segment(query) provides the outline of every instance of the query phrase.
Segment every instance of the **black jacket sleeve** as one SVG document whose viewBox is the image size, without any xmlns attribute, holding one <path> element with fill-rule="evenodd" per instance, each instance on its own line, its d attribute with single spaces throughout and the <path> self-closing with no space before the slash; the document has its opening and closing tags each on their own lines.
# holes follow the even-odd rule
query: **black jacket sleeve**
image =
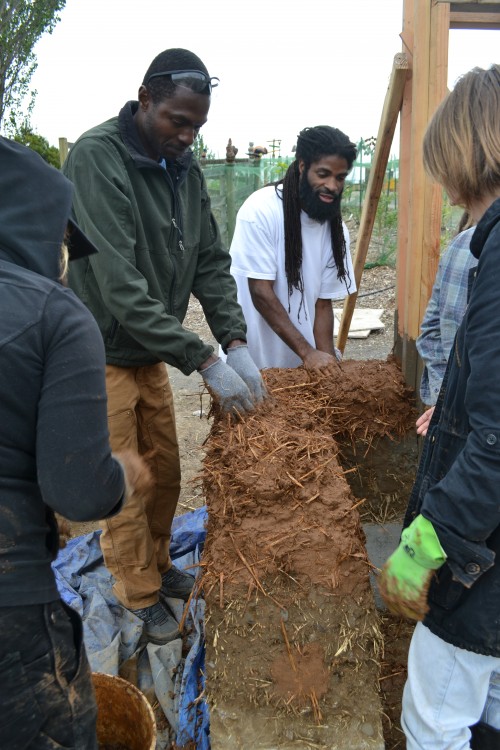
<svg viewBox="0 0 500 750">
<path fill-rule="evenodd" d="M 42 325 L 45 362 L 42 388 L 40 397 L 37 424 L 36 457 L 39 487 L 44 501 L 51 508 L 70 520 L 97 520 L 111 515 L 121 507 L 125 490 L 123 472 L 119 463 L 111 457 L 107 420 L 107 402 L 105 384 L 105 362 L 102 338 L 93 317 L 69 289 L 55 289 L 48 298 L 44 311 Z"/>
</svg>

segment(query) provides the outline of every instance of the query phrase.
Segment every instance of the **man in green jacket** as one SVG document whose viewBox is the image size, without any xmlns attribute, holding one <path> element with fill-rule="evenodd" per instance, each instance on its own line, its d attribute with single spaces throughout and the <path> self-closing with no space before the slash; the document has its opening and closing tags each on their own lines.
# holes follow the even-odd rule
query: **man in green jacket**
<svg viewBox="0 0 500 750">
<path fill-rule="evenodd" d="M 107 362 L 108 421 L 113 451 L 134 447 L 147 458 L 157 485 L 146 502 L 133 495 L 122 512 L 105 523 L 100 541 L 105 561 L 115 580 L 114 590 L 120 602 L 143 620 L 149 641 L 163 644 L 179 635 L 176 623 L 165 601 L 166 597 L 189 598 L 194 578 L 172 566 L 169 554 L 170 529 L 180 490 L 180 468 L 172 397 L 165 361 L 188 375 L 197 369 L 223 411 L 245 414 L 266 396 L 262 379 L 246 348 L 246 326 L 230 272 L 230 255 L 222 245 L 201 169 L 189 148 L 207 119 L 212 87 L 218 84 L 198 57 L 185 49 L 168 49 L 157 56 L 150 65 L 139 90 L 138 101 L 127 102 L 118 116 L 84 133 L 74 145 L 62 170 L 75 184 L 73 209 L 80 225 L 100 251 L 96 255 L 73 264 L 68 283 L 96 317 L 105 343 Z M 191 293 L 200 301 L 210 329 L 228 356 L 226 364 L 197 335 L 182 326 Z"/>
</svg>

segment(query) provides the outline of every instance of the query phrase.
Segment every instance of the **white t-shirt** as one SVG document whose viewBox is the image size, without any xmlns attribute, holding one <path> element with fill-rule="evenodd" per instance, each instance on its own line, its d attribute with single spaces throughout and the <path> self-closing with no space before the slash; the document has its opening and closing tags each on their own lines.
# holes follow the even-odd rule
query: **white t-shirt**
<svg viewBox="0 0 500 750">
<path fill-rule="evenodd" d="M 288 313 L 290 320 L 311 345 L 315 346 L 313 331 L 315 315 L 315 306 L 318 299 L 341 299 L 356 290 L 350 250 L 350 243 L 347 227 L 343 225 L 347 251 L 345 262 L 349 287 L 337 278 L 337 271 L 332 255 L 330 222 L 322 224 L 313 220 L 302 210 L 301 215 L 302 239 L 302 274 L 304 293 L 301 307 L 301 293 L 294 287 L 289 300 L 285 264 L 285 247 L 283 202 L 277 194 L 274 186 L 269 186 L 252 193 L 238 212 L 235 230 L 230 250 L 232 259 L 231 272 L 236 281 L 238 289 L 238 300 L 243 310 L 247 325 L 247 337 L 249 352 L 259 369 L 270 367 L 291 368 L 299 366 L 303 362 L 269 326 L 253 305 L 248 284 L 248 278 L 274 280 L 274 292 Z"/>
</svg>

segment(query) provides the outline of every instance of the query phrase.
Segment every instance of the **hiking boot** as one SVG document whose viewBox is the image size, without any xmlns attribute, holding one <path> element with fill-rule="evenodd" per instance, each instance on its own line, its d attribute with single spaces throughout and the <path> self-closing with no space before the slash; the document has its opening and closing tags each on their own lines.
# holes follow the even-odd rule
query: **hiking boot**
<svg viewBox="0 0 500 750">
<path fill-rule="evenodd" d="M 140 609 L 129 610 L 145 623 L 145 632 L 148 640 L 152 643 L 159 645 L 163 645 L 181 636 L 180 634 L 177 623 L 172 615 L 161 602 L 157 603 L 148 607 Z"/>
<path fill-rule="evenodd" d="M 173 565 L 167 572 L 162 574 L 162 581 L 160 591 L 160 595 L 164 597 L 178 598 L 187 601 L 191 593 L 194 583 L 194 577 L 180 570 Z"/>
</svg>

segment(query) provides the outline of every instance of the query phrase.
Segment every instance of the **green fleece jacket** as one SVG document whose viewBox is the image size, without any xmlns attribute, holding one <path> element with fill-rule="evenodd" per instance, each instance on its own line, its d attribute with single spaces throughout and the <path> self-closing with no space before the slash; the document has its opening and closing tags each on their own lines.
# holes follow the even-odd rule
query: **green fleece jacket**
<svg viewBox="0 0 500 750">
<path fill-rule="evenodd" d="M 133 119 L 138 102 L 128 102 L 118 116 L 83 134 L 71 149 L 62 171 L 74 184 L 73 209 L 77 222 L 97 247 L 100 252 L 70 264 L 69 284 L 94 315 L 103 336 L 108 364 L 120 366 L 143 366 L 165 361 L 188 375 L 210 356 L 214 349 L 182 325 L 191 294 L 199 300 L 213 335 L 223 348 L 233 339 L 246 339 L 246 326 L 237 298 L 236 285 L 230 273 L 230 255 L 222 245 L 218 228 L 210 207 L 210 202 L 201 168 L 190 151 L 167 169 L 145 155 Z"/>
</svg>

